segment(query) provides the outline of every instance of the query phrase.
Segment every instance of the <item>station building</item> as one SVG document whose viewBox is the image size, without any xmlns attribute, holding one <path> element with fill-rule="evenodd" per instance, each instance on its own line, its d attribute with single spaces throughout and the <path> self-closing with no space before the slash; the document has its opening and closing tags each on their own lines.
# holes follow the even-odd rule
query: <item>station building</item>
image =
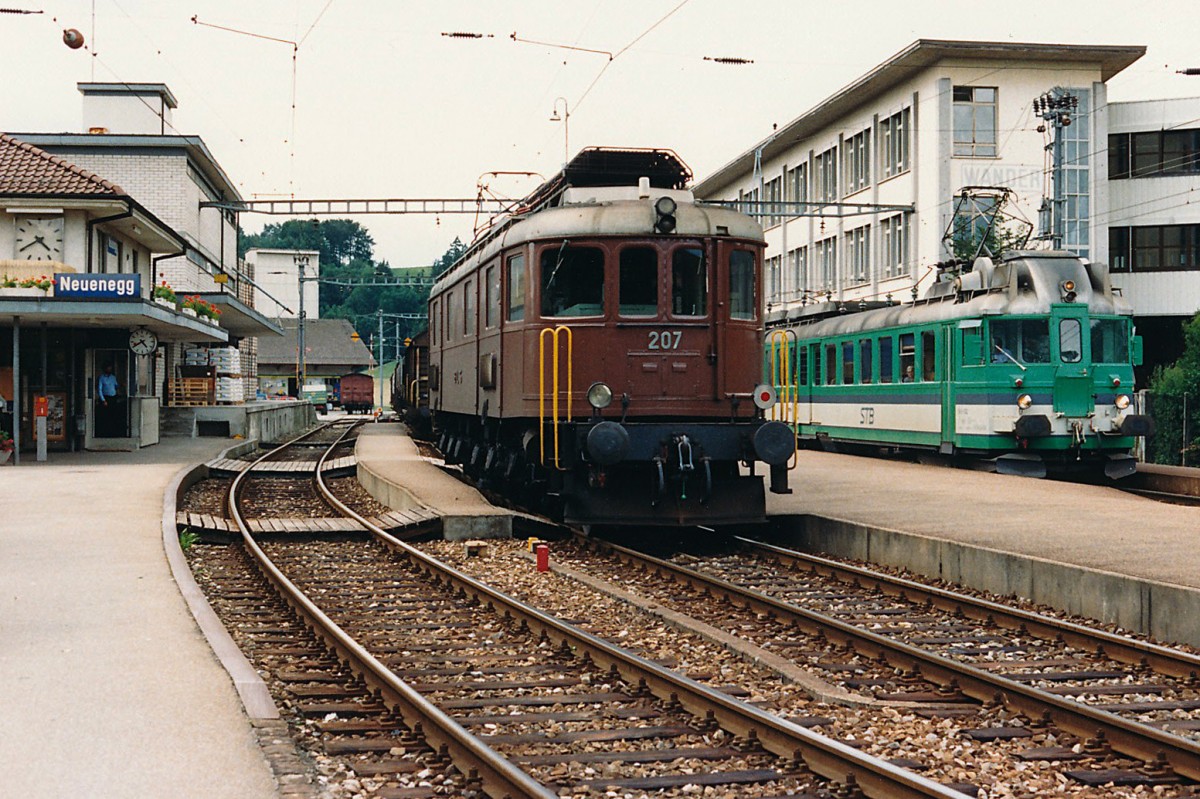
<svg viewBox="0 0 1200 799">
<path fill-rule="evenodd" d="M 1108 103 L 1107 82 L 1145 54 L 1145 47 L 949 41 L 921 39 L 748 148 L 693 187 L 699 199 L 810 203 L 808 215 L 787 207 L 762 218 L 768 243 L 765 297 L 773 316 L 793 315 L 814 304 L 902 301 L 921 295 L 938 276 L 938 264 L 955 257 L 954 232 L 977 224 L 1001 189 L 1011 190 L 1005 209 L 1037 234 L 1048 232 L 1042 210 L 1053 189 L 1045 120 L 1034 109 L 1035 98 L 1072 96 L 1071 123 L 1063 129 L 1063 219 L 1061 246 L 1089 259 L 1110 263 L 1116 285 L 1133 304 L 1140 333 L 1147 337 L 1147 365 L 1175 360 L 1181 348 L 1180 324 L 1200 310 L 1200 203 L 1189 202 L 1200 188 L 1200 99 Z"/>
<path fill-rule="evenodd" d="M 375 359 L 348 319 L 307 319 L 304 326 L 306 358 L 303 366 L 304 384 L 308 394 L 336 392 L 339 379 L 345 374 L 364 371 L 376 365 Z M 300 396 L 305 393 L 300 387 L 301 365 L 299 361 L 299 320 L 283 318 L 280 322 L 285 335 L 262 340 L 259 353 L 259 390 L 264 397 Z"/>
</svg>

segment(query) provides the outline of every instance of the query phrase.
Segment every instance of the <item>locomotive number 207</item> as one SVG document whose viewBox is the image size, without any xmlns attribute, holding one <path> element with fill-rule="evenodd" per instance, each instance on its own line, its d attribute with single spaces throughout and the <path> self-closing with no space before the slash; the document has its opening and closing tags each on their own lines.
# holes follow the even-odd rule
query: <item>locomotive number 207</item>
<svg viewBox="0 0 1200 799">
<path fill-rule="evenodd" d="M 671 350 L 678 349 L 680 345 L 682 335 L 682 331 L 650 331 L 649 336 L 648 350 Z"/>
</svg>

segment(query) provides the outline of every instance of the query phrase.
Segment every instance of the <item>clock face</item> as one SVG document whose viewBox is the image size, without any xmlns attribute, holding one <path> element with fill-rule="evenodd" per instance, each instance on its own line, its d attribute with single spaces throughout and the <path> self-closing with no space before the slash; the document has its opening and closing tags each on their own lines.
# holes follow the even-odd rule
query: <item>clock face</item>
<svg viewBox="0 0 1200 799">
<path fill-rule="evenodd" d="M 150 330 L 143 328 L 138 328 L 131 332 L 129 338 L 129 345 L 131 350 L 138 355 L 147 355 L 155 351 L 158 345 L 157 336 Z"/>
<path fill-rule="evenodd" d="M 19 217 L 16 224 L 15 249 L 15 258 L 19 260 L 40 261 L 61 261 L 63 238 L 63 219 L 60 215 L 52 217 Z"/>
</svg>

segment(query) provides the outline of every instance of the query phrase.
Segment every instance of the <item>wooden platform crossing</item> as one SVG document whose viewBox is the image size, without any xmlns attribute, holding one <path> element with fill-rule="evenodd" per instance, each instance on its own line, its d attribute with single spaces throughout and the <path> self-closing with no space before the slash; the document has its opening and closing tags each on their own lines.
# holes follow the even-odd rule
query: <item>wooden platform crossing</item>
<svg viewBox="0 0 1200 799">
<path fill-rule="evenodd" d="M 317 460 L 306 460 L 304 461 L 266 461 L 253 466 L 252 473 L 257 474 L 275 474 L 289 476 L 315 472 Z M 236 474 L 246 470 L 253 462 L 236 459 L 219 458 L 209 461 L 206 465 L 212 473 Z M 327 473 L 354 469 L 357 465 L 357 459 L 353 454 L 343 457 L 327 460 L 322 469 L 322 473 Z"/>
<path fill-rule="evenodd" d="M 361 532 L 364 528 L 356 521 L 340 517 L 323 518 L 291 518 L 253 519 L 248 522 L 251 531 L 257 533 L 301 533 L 312 534 L 350 532 Z M 438 515 L 428 508 L 406 510 L 393 510 L 379 517 L 372 517 L 367 520 L 388 532 L 402 532 L 428 528 L 440 519 Z M 199 533 L 231 534 L 238 532 L 233 520 L 223 517 L 184 511 L 178 511 L 176 515 L 177 526 Z"/>
</svg>

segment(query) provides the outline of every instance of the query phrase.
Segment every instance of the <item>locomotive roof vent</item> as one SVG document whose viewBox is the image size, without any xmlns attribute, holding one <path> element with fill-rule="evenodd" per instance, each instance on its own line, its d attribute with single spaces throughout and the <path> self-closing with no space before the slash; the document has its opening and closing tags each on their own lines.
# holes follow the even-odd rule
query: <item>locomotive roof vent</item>
<svg viewBox="0 0 1200 799">
<path fill-rule="evenodd" d="M 638 186 L 638 199 L 647 199 L 650 195 L 650 180 L 648 176 L 639 177 Z"/>
</svg>

